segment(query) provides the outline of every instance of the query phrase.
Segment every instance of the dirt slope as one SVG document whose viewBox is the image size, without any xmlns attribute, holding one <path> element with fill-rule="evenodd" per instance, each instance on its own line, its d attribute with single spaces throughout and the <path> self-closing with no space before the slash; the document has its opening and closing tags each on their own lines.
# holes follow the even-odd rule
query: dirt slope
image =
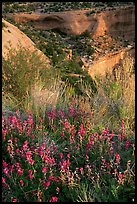
<svg viewBox="0 0 137 204">
<path fill-rule="evenodd" d="M 9 49 L 11 45 L 12 48 L 18 49 L 18 46 L 19 44 L 27 49 L 29 49 L 31 53 L 32 52 L 36 50 L 38 54 L 39 55 L 40 55 L 43 60 L 46 60 L 47 64 L 50 64 L 50 61 L 47 56 L 44 55 L 41 51 L 36 48 L 34 42 L 31 41 L 29 37 L 28 37 L 15 26 L 8 22 L 3 19 L 2 20 L 5 25 L 2 30 L 2 56 L 6 58 L 8 51 L 8 47 Z"/>
</svg>

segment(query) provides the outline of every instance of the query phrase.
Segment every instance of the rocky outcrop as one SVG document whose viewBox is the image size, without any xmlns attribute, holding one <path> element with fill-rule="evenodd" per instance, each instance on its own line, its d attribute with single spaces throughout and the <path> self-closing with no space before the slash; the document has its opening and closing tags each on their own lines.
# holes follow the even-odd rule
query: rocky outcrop
<svg viewBox="0 0 137 204">
<path fill-rule="evenodd" d="M 114 66 L 117 64 L 120 64 L 121 60 L 122 60 L 128 55 L 132 57 L 135 57 L 135 48 L 133 47 L 129 48 L 126 48 L 113 53 L 110 53 L 104 56 L 99 58 L 99 60 L 93 62 L 93 64 L 89 67 L 88 71 L 89 75 L 93 78 L 95 78 L 95 76 L 99 76 L 104 77 L 106 76 L 106 73 L 112 74 Z"/>
<path fill-rule="evenodd" d="M 91 23 L 87 16 L 85 14 L 86 11 L 85 10 L 81 10 L 79 11 L 73 11 L 57 12 L 53 12 L 49 14 L 45 14 L 31 13 L 33 14 L 24 13 L 10 14 L 9 16 L 17 22 L 19 23 L 23 22 L 22 23 L 31 21 L 37 29 L 46 29 L 44 30 L 53 29 L 58 29 L 62 32 L 66 33 L 67 34 L 80 34 L 87 30 Z"/>
<path fill-rule="evenodd" d="M 134 40 L 135 38 L 135 7 L 131 6 L 133 7 L 122 8 L 114 10 L 103 12 L 97 15 L 98 23 L 97 27 L 94 33 L 94 37 L 102 35 L 104 35 L 106 31 L 110 36 L 115 37 L 119 36 L 128 40 Z"/>
<path fill-rule="evenodd" d="M 26 48 L 24 49 L 29 49 L 31 53 L 32 52 L 37 51 L 38 55 L 40 55 L 41 59 L 46 61 L 48 66 L 49 64 L 50 66 L 50 61 L 48 57 L 43 54 L 43 52 L 42 52 L 35 47 L 35 43 L 21 31 L 15 26 L 8 22 L 3 19 L 2 21 L 4 24 L 4 26 L 2 30 L 2 55 L 5 59 L 6 58 L 9 51 L 10 47 L 14 49 L 18 49 L 20 46 Z"/>
<path fill-rule="evenodd" d="M 44 13 L 46 14 L 31 13 L 33 14 L 24 13 L 10 14 L 10 18 L 11 17 L 17 22 L 24 22 L 31 21 L 37 29 L 46 29 L 44 30 L 53 29 L 58 29 L 62 32 L 66 33 L 67 34 L 80 34 L 87 30 L 94 36 L 92 37 L 97 37 L 103 35 L 107 33 L 113 37 L 118 36 L 124 37 L 128 40 L 134 40 L 135 38 L 135 7 L 133 6 L 129 6 L 127 7 L 117 8 L 117 9 L 98 12 L 92 13 L 94 14 L 90 14 L 86 15 L 92 10 L 87 9 L 85 10 L 81 10 L 58 12 L 53 12 L 49 14 Z"/>
</svg>

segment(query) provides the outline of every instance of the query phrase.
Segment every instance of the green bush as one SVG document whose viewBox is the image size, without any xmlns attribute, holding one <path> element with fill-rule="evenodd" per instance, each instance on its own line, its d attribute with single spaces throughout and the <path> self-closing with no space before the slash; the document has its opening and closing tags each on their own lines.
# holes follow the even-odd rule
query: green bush
<svg viewBox="0 0 137 204">
<path fill-rule="evenodd" d="M 10 50 L 7 59 L 3 58 L 2 69 L 2 73 L 3 91 L 6 93 L 10 93 L 20 102 L 18 103 L 23 103 L 29 91 L 31 86 L 35 83 L 36 79 L 39 77 L 45 78 L 45 73 L 43 76 L 43 74 L 47 68 L 47 63 L 40 59 L 36 52 L 31 53 L 28 49 L 24 49 L 20 47 L 18 51 L 16 51 L 12 49 Z"/>
<path fill-rule="evenodd" d="M 91 35 L 89 31 L 87 30 L 80 35 L 82 37 L 91 38 Z"/>
<path fill-rule="evenodd" d="M 86 13 L 86 16 L 90 16 L 91 14 L 95 13 L 95 10 L 93 10 L 91 11 Z"/>
</svg>

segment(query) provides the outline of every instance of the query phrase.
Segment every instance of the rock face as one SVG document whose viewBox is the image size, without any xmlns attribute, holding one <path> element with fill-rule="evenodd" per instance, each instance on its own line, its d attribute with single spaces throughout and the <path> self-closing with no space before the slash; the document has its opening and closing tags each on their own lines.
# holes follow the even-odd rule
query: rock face
<svg viewBox="0 0 137 204">
<path fill-rule="evenodd" d="M 10 14 L 10 18 L 11 17 L 17 22 L 25 22 L 30 21 L 35 24 L 34 25 L 36 28 L 41 29 L 41 28 L 46 30 L 51 29 L 58 29 L 62 32 L 66 33 L 67 34 L 80 34 L 87 30 L 95 37 L 97 37 L 105 34 L 106 32 L 112 36 L 112 37 L 119 36 L 126 38 L 128 40 L 134 40 L 135 38 L 135 7 L 133 6 L 129 6 L 127 7 L 120 8 L 113 10 L 108 10 L 100 12 L 95 12 L 94 14 L 86 15 L 86 14 L 91 11 L 89 9 L 81 10 L 58 12 L 53 12 L 49 14 L 41 14 L 31 13 L 33 14 L 24 13 Z"/>
<path fill-rule="evenodd" d="M 128 8 L 123 8 L 112 11 L 102 12 L 104 13 L 99 14 L 98 19 L 98 21 L 99 23 L 95 33 L 94 32 L 94 36 L 104 35 L 105 31 L 107 31 L 112 37 L 116 37 L 119 36 L 128 40 L 134 40 L 135 38 L 135 7 L 126 7 Z"/>
<path fill-rule="evenodd" d="M 30 50 L 30 52 L 38 51 L 37 52 L 43 60 L 46 60 L 47 64 L 50 64 L 50 61 L 47 56 L 44 55 L 41 51 L 36 48 L 34 42 L 22 32 L 15 26 L 8 22 L 3 19 L 4 26 L 2 30 L 2 55 L 5 59 L 8 53 L 8 50 L 10 47 L 14 49 L 18 49 L 18 45 L 20 45 L 25 48 Z"/>
<path fill-rule="evenodd" d="M 131 56 L 131 57 L 135 57 L 135 51 L 134 47 L 130 47 L 132 48 L 126 48 L 114 53 L 110 53 L 105 55 L 106 56 L 100 57 L 100 59 L 96 61 L 94 61 L 94 62 L 88 70 L 89 75 L 93 78 L 95 78 L 95 76 L 99 76 L 103 77 L 104 76 L 105 78 L 106 73 L 112 74 L 114 66 L 117 64 L 119 64 L 121 60 L 123 60 L 126 56 L 127 54 Z"/>
</svg>

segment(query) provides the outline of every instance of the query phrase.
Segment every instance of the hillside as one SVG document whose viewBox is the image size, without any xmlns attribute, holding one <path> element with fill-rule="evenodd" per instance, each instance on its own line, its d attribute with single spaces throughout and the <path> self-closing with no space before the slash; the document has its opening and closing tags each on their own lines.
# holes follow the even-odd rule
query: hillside
<svg viewBox="0 0 137 204">
<path fill-rule="evenodd" d="M 115 5 L 109 8 L 110 7 L 96 7 L 93 4 L 90 10 L 90 8 L 76 10 L 75 8 L 67 11 L 44 13 L 37 10 L 42 4 L 38 5 L 34 3 L 35 11 L 30 13 L 24 12 L 19 12 L 12 14 L 3 14 L 9 19 L 16 23 L 20 29 L 28 35 L 36 44 L 41 51 L 44 51 L 45 49 L 51 42 L 47 42 L 53 39 L 54 34 L 56 39 L 56 43 L 62 47 L 63 52 L 68 54 L 77 52 L 83 63 L 83 68 L 89 69 L 90 76 L 93 76 L 102 72 L 95 71 L 96 64 L 100 63 L 102 58 L 104 60 L 106 55 L 106 60 L 110 56 L 111 60 L 110 70 L 104 67 L 108 67 L 107 63 L 103 65 L 102 75 L 103 77 L 105 69 L 111 73 L 114 65 L 118 63 L 122 60 L 123 52 L 127 53 L 127 50 L 133 50 L 129 52 L 134 56 L 135 22 L 135 10 L 134 5 L 130 4 Z M 53 36 L 49 38 L 49 37 L 53 32 Z M 85 41 L 84 35 L 87 36 Z M 30 27 L 30 31 L 26 29 Z M 57 49 L 55 47 L 54 51 Z M 36 35 L 36 31 L 38 32 Z"/>
<path fill-rule="evenodd" d="M 129 6 L 125 7 L 126 6 L 123 7 L 114 9 L 114 10 L 97 11 L 93 9 L 75 10 L 60 12 L 50 12 L 50 14 L 37 13 L 33 12 L 31 14 L 27 13 L 16 13 L 10 15 L 10 17 L 14 19 L 16 22 L 21 23 L 30 22 L 34 23 L 34 27 L 38 29 L 44 29 L 46 30 L 55 29 L 55 28 L 68 35 L 69 35 L 73 34 L 78 35 L 86 31 L 89 31 L 93 37 L 96 37 L 101 36 L 107 34 L 113 37 L 114 37 L 118 36 L 126 39 L 127 40 L 134 40 L 135 32 L 134 23 L 135 25 L 135 20 L 134 16 L 135 10 L 134 6 Z"/>
<path fill-rule="evenodd" d="M 15 26 L 8 22 L 3 19 L 2 20 L 3 25 L 2 34 L 2 55 L 5 59 L 6 58 L 10 47 L 13 49 L 18 49 L 20 45 L 22 47 L 23 47 L 31 52 L 32 52 L 36 51 L 38 55 L 40 55 L 41 59 L 46 61 L 48 65 L 50 64 L 50 60 L 39 50 L 36 47 L 34 42 L 27 36 L 22 32 Z"/>
</svg>

